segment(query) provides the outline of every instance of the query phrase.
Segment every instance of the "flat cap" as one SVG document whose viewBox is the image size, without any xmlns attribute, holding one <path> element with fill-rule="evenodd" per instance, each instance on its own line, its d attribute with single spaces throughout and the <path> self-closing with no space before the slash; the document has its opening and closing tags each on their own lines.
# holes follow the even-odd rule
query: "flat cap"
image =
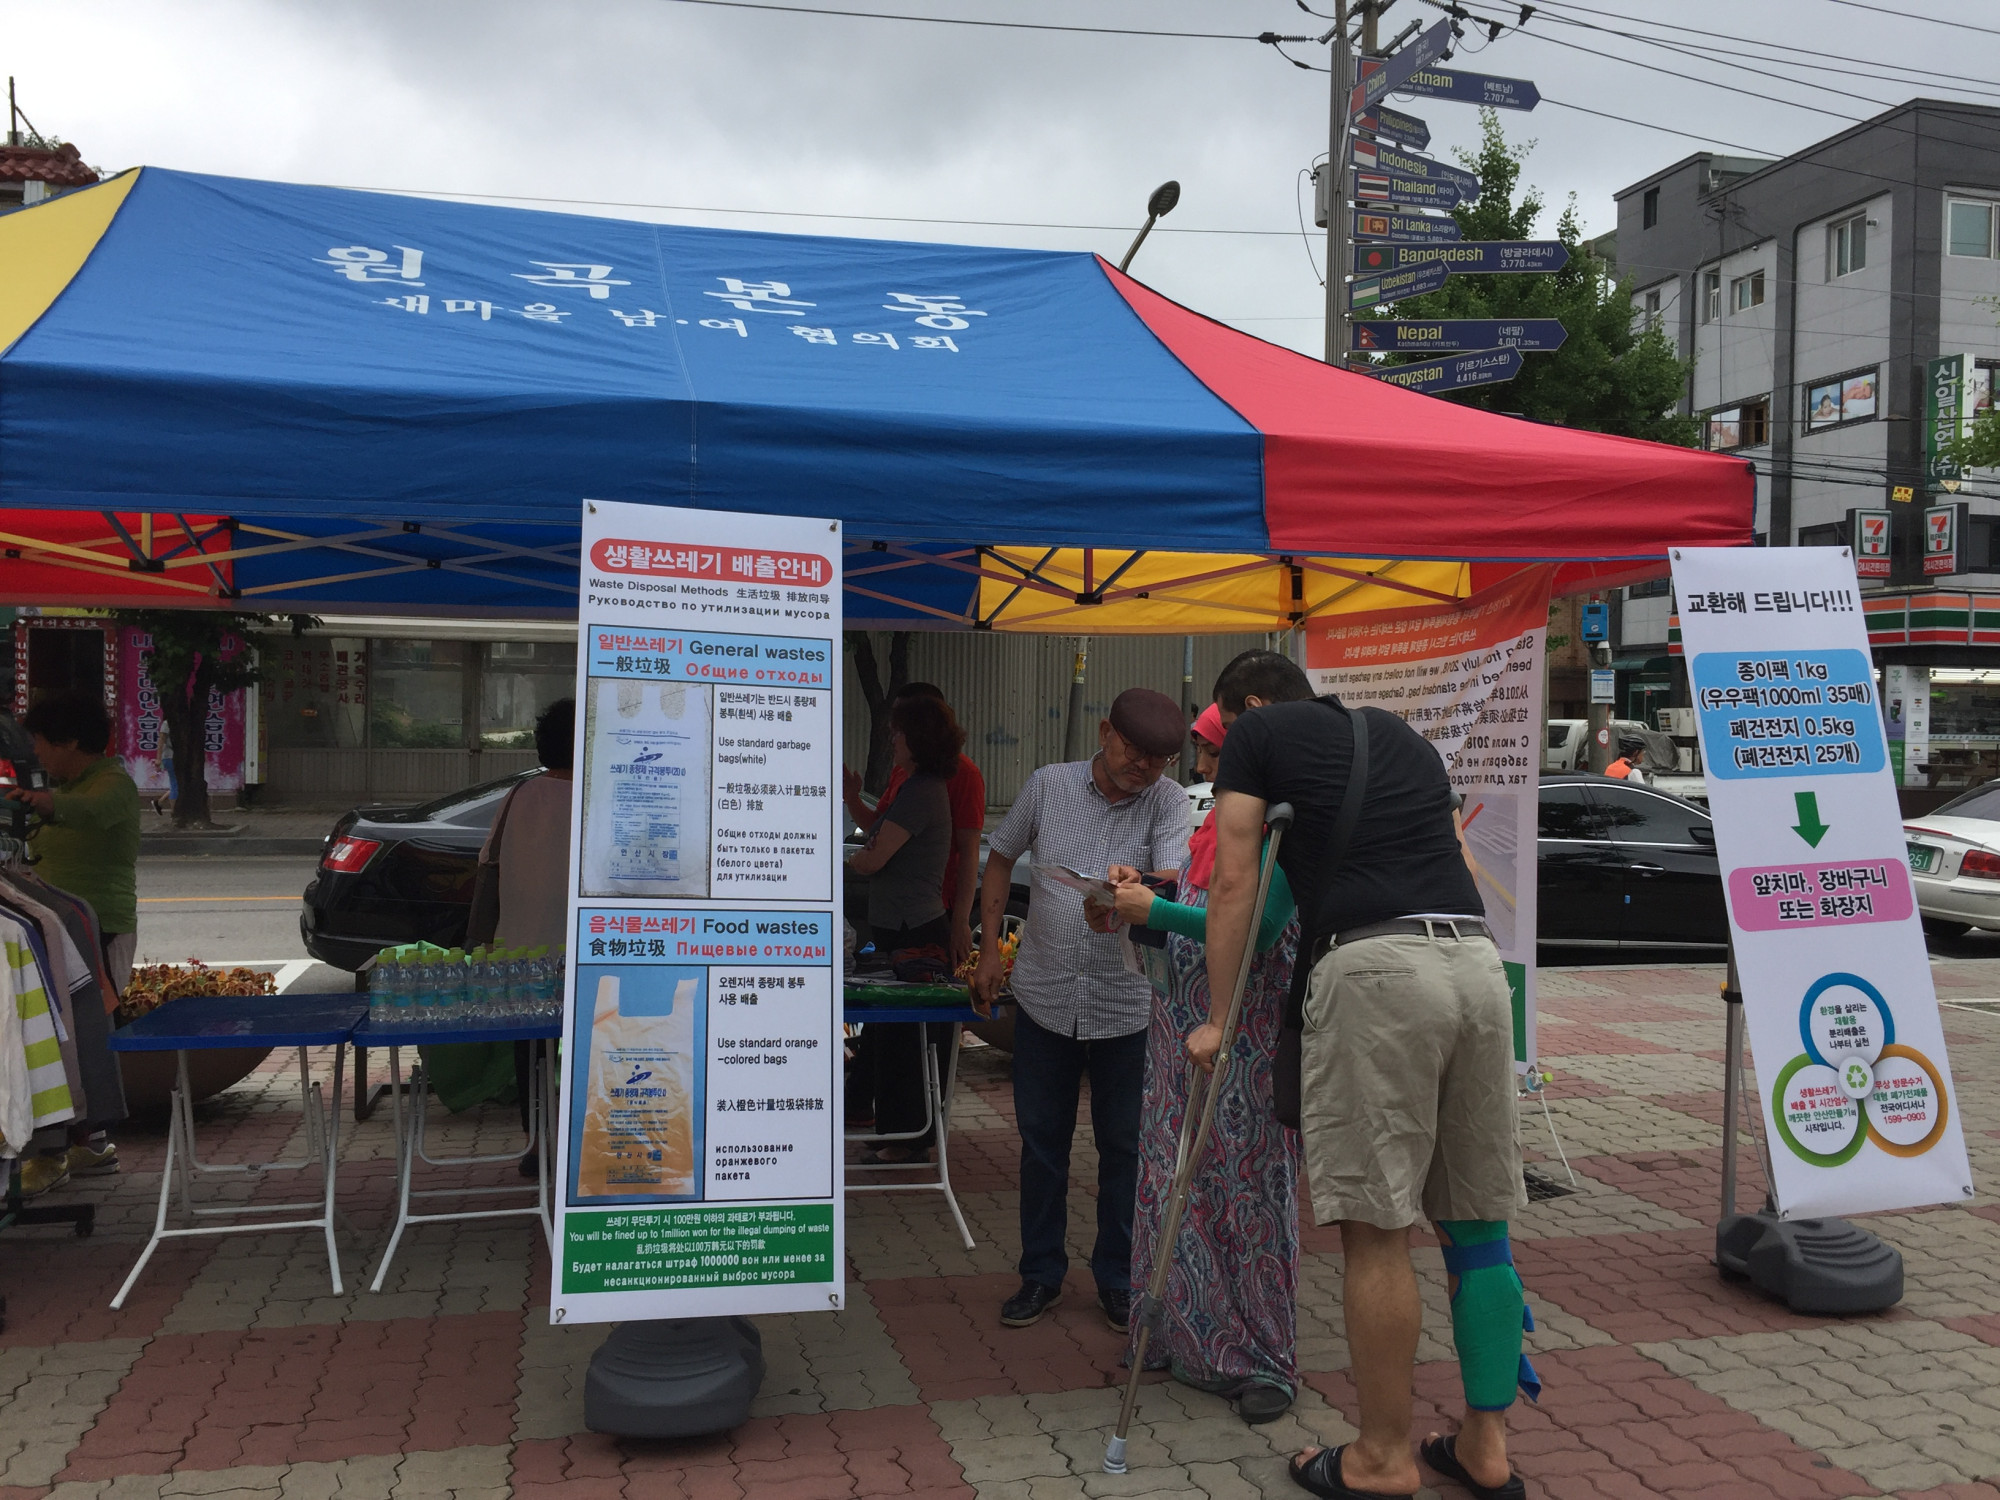
<svg viewBox="0 0 2000 1500">
<path fill-rule="evenodd" d="M 1148 755 L 1174 755 L 1182 750 L 1187 731 L 1182 712 L 1173 700 L 1158 691 L 1142 688 L 1130 688 L 1120 693 L 1111 705 L 1108 717 L 1113 728 L 1132 746 Z"/>
</svg>

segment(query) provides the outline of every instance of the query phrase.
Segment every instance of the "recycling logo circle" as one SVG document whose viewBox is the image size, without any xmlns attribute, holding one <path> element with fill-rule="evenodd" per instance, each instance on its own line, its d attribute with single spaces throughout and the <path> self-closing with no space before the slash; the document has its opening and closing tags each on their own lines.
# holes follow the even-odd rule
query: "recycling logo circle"
<svg viewBox="0 0 2000 1500">
<path fill-rule="evenodd" d="M 1772 1090 L 1771 1109 L 1779 1137 L 1796 1156 L 1815 1166 L 1836 1167 L 1854 1158 L 1869 1140 L 1891 1156 L 1916 1157 L 1927 1151 L 1944 1135 L 1950 1106 L 1940 1070 L 1918 1050 L 1896 1042 L 1893 1011 L 1879 988 L 1857 974 L 1838 972 L 1821 976 L 1806 990 L 1798 1016 L 1804 1051 L 1781 1068 Z"/>
</svg>

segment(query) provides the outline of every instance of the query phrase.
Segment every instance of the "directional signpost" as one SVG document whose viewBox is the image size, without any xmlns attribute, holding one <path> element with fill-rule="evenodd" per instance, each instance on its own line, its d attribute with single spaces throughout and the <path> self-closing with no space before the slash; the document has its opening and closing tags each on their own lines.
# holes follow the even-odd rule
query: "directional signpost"
<svg viewBox="0 0 2000 1500">
<path fill-rule="evenodd" d="M 1462 232 L 1454 219 L 1385 212 L 1356 211 L 1352 216 L 1353 236 L 1356 240 L 1378 240 L 1398 243 L 1423 244 L 1460 240 Z"/>
<path fill-rule="evenodd" d="M 1463 354 L 1440 360 L 1389 367 L 1372 373 L 1385 383 L 1428 393 L 1444 392 L 1511 380 L 1521 369 L 1522 355 L 1517 349 L 1508 348 L 1477 353 Z"/>
<path fill-rule="evenodd" d="M 1356 171 L 1354 199 L 1361 203 L 1390 203 L 1422 207 L 1455 208 L 1462 200 L 1456 183 L 1408 177 L 1399 174 Z"/>
<path fill-rule="evenodd" d="M 1526 273 L 1546 273 L 1560 270 L 1568 261 L 1568 250 L 1560 241 L 1462 241 L 1442 244 L 1388 244 L 1356 246 L 1354 261 L 1355 273 L 1402 268 L 1430 261 L 1441 261 L 1455 274 Z"/>
<path fill-rule="evenodd" d="M 1357 169 L 1428 181 L 1450 183 L 1457 188 L 1460 202 L 1471 202 L 1479 197 L 1480 182 L 1476 174 L 1421 156 L 1358 138 L 1352 144 L 1352 157 Z"/>
<path fill-rule="evenodd" d="M 1383 92 L 1409 93 L 1487 107 L 1526 111 L 1533 110 L 1540 101 L 1539 91 L 1532 81 L 1432 68 L 1420 68 L 1411 71 L 1395 88 Z"/>
<path fill-rule="evenodd" d="M 1349 285 L 1351 309 L 1371 309 L 1407 297 L 1421 295 L 1441 289 L 1449 274 L 1442 265 L 1432 262 L 1410 268 L 1358 279 Z"/>
<path fill-rule="evenodd" d="M 1442 57 L 1451 45 L 1451 21 L 1446 19 L 1420 34 L 1393 56 L 1383 61 L 1381 67 L 1354 85 L 1350 94 L 1349 117 L 1361 114 L 1387 94 L 1401 89 L 1412 75 Z"/>
<path fill-rule="evenodd" d="M 1427 122 L 1396 110 L 1378 105 L 1354 119 L 1354 128 L 1372 135 L 1390 137 L 1413 149 L 1422 150 L 1430 143 L 1430 132 Z"/>
<path fill-rule="evenodd" d="M 1567 335 L 1562 323 L 1555 319 L 1498 320 L 1494 319 L 1417 320 L 1358 320 L 1352 324 L 1357 349 L 1373 351 L 1421 351 L 1443 353 L 1474 352 L 1507 348 L 1530 352 L 1549 352 L 1560 348 Z"/>
</svg>

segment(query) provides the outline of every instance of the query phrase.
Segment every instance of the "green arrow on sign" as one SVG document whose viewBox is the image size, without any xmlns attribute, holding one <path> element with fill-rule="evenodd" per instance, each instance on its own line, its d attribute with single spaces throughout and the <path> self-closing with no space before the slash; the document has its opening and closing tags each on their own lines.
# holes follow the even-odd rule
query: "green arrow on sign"
<svg viewBox="0 0 2000 1500">
<path fill-rule="evenodd" d="M 1795 796 L 1795 804 L 1799 821 L 1793 828 L 1811 847 L 1816 848 L 1830 828 L 1820 820 L 1815 792 L 1797 792 Z"/>
</svg>

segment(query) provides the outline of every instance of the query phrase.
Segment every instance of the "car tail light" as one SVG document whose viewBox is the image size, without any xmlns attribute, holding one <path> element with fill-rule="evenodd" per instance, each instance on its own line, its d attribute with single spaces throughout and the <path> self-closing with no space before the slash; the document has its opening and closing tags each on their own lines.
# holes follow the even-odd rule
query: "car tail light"
<svg viewBox="0 0 2000 1500">
<path fill-rule="evenodd" d="M 1966 852 L 1962 860 L 1959 873 L 1965 876 L 1993 879 L 2000 879 L 2000 855 L 1981 849 L 1974 849 Z"/>
<path fill-rule="evenodd" d="M 382 843 L 378 841 L 342 836 L 335 840 L 322 858 L 321 868 L 337 873 L 356 873 L 364 869 Z M 2000 862 L 1996 862 L 1996 873 L 2000 873 Z"/>
</svg>

